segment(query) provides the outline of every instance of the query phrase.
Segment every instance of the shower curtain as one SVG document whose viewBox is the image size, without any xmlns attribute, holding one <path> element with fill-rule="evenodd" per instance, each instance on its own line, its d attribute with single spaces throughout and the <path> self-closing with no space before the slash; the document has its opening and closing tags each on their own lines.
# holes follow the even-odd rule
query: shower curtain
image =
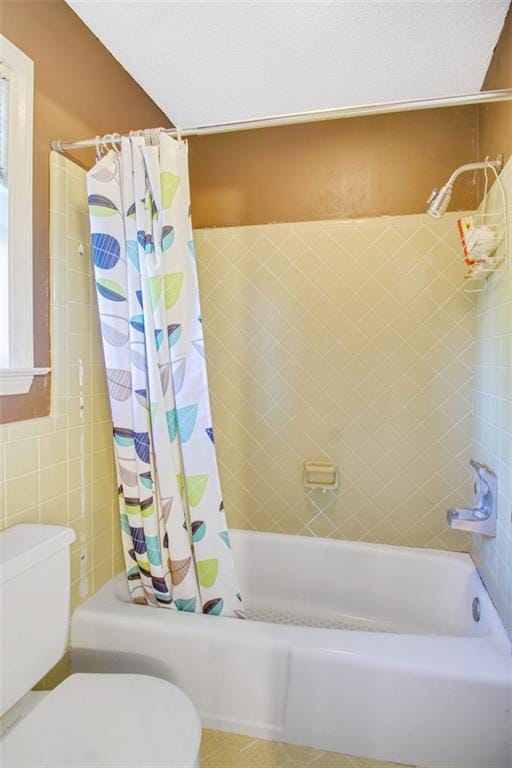
<svg viewBox="0 0 512 768">
<path fill-rule="evenodd" d="M 129 589 L 134 601 L 178 610 L 244 618 L 221 495 L 210 409 L 189 199 L 187 143 L 153 131 L 121 140 L 120 152 L 110 150 L 87 174 L 92 249 L 101 329 L 111 407 L 118 478 L 121 529 Z"/>
</svg>

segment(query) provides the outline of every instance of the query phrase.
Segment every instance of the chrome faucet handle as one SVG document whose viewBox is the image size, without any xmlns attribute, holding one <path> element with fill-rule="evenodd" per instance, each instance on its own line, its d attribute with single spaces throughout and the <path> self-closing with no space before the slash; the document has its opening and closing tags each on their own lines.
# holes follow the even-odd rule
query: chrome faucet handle
<svg viewBox="0 0 512 768">
<path fill-rule="evenodd" d="M 488 477 L 497 478 L 495 473 L 488 465 L 479 462 L 475 459 L 471 458 L 469 462 L 471 467 L 472 467 L 480 478 L 486 481 Z"/>
<path fill-rule="evenodd" d="M 476 500 L 473 506 L 453 508 L 447 511 L 447 519 L 451 528 L 460 529 L 473 533 L 494 537 L 496 534 L 498 481 L 495 472 L 487 465 L 479 462 L 474 459 L 470 459 L 470 465 L 475 470 L 476 476 L 474 486 Z"/>
</svg>

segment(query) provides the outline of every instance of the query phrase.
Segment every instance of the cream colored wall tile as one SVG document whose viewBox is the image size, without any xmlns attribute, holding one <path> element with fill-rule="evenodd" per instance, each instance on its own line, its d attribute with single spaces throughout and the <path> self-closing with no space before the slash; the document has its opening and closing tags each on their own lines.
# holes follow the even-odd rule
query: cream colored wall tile
<svg viewBox="0 0 512 768">
<path fill-rule="evenodd" d="M 93 561 L 94 565 L 96 566 L 107 561 L 110 567 L 112 563 L 113 539 L 112 528 L 106 528 L 101 535 L 93 539 L 92 543 Z"/>
<path fill-rule="evenodd" d="M 68 458 L 70 459 L 79 458 L 90 453 L 92 441 L 92 427 L 88 424 L 84 424 L 76 427 L 69 428 L 67 431 L 67 442 Z"/>
<path fill-rule="evenodd" d="M 66 261 L 69 269 L 84 273 L 86 275 L 91 275 L 92 272 L 90 256 L 90 248 L 89 239 L 82 241 L 68 237 L 66 243 Z"/>
<path fill-rule="evenodd" d="M 44 502 L 67 493 L 67 464 L 63 461 L 62 463 L 49 466 L 42 471 L 40 479 L 41 493 L 41 501 Z"/>
<path fill-rule="evenodd" d="M 68 516 L 70 521 L 73 522 L 80 519 L 89 514 L 92 501 L 92 485 L 80 485 L 80 488 L 68 489 Z"/>
<path fill-rule="evenodd" d="M 37 505 L 15 514 L 10 515 L 6 515 L 4 523 L 6 528 L 22 524 L 35 524 L 40 523 L 40 507 Z"/>
<path fill-rule="evenodd" d="M 475 457 L 491 466 L 498 474 L 498 523 L 496 540 L 473 536 L 471 541 L 472 553 L 484 581 L 497 607 L 508 633 L 512 639 L 512 466 L 511 461 L 512 429 L 512 272 L 509 265 L 507 270 L 492 275 L 488 280 L 487 291 L 478 295 L 476 310 L 476 358 L 474 394 L 475 437 L 472 448 Z M 500 211 L 501 201 L 498 188 L 495 184 L 490 191 L 487 201 L 487 211 Z M 512 195 L 512 162 L 510 159 L 501 174 L 509 202 Z M 512 229 L 512 214 L 509 203 L 509 229 Z"/>
<path fill-rule="evenodd" d="M 124 555 L 122 550 L 120 547 L 120 536 L 115 535 L 113 545 L 114 545 L 114 549 L 112 567 L 112 574 L 114 575 L 124 570 L 125 566 Z M 119 543 L 117 550 L 116 547 L 117 539 L 119 539 Z"/>
<path fill-rule="evenodd" d="M 39 504 L 40 499 L 39 492 L 39 472 L 33 472 L 5 481 L 5 497 L 6 517 L 8 518 L 22 512 Z"/>
<path fill-rule="evenodd" d="M 59 431 L 51 434 L 39 437 L 40 451 L 40 465 L 42 469 L 54 464 L 58 464 L 66 461 L 67 457 L 67 441 Z"/>
<path fill-rule="evenodd" d="M 74 206 L 85 213 L 88 211 L 87 202 L 87 190 L 84 181 L 84 175 L 72 169 L 67 174 L 67 195 L 68 203 Z"/>
<path fill-rule="evenodd" d="M 93 395 L 90 399 L 92 408 L 91 419 L 94 424 L 94 429 L 96 429 L 98 423 L 103 423 L 108 422 L 111 418 L 110 406 L 106 395 Z"/>
<path fill-rule="evenodd" d="M 74 550 L 84 546 L 90 543 L 92 536 L 92 516 L 87 513 L 75 519 L 70 519 L 70 527 L 74 530 L 76 538 L 72 548 Z"/>
<path fill-rule="evenodd" d="M 14 477 L 39 470 L 39 439 L 35 437 L 9 443 L 4 447 L 5 475 L 5 479 L 9 480 Z"/>
<path fill-rule="evenodd" d="M 67 233 L 70 238 L 80 241 L 89 241 L 89 223 L 87 213 L 73 205 L 68 203 L 67 210 Z"/>
<path fill-rule="evenodd" d="M 50 268 L 50 274 L 51 276 L 56 268 L 56 261 L 63 261 L 66 251 L 66 240 L 67 236 L 66 227 L 66 218 L 65 213 L 60 213 L 55 211 L 51 211 L 50 218 L 50 228 L 49 245 L 51 257 Z"/>
<path fill-rule="evenodd" d="M 471 380 L 473 367 L 471 304 L 461 291 L 463 272 L 453 214 L 439 225 L 425 216 L 387 217 L 351 222 L 308 222 L 199 232 L 198 254 L 214 420 L 229 523 L 251 528 L 382 541 L 446 547 L 444 503 L 451 486 L 471 479 L 465 462 L 453 466 L 453 477 L 447 477 L 443 466 L 468 449 Z M 341 465 L 342 491 L 326 510 L 320 501 L 305 496 L 301 478 L 302 460 L 327 455 Z M 419 504 L 406 519 L 399 503 L 416 494 Z"/>
<path fill-rule="evenodd" d="M 51 331 L 51 344 L 52 366 L 52 390 L 54 382 L 54 372 L 53 368 L 57 359 L 55 356 L 57 352 L 66 352 L 67 348 L 68 313 L 67 306 L 63 307 L 54 305 L 51 309 L 52 316 Z"/>
<path fill-rule="evenodd" d="M 94 538 L 96 538 L 112 530 L 114 517 L 118 515 L 118 510 L 117 503 L 114 508 L 111 501 L 106 504 L 98 504 L 98 506 L 94 506 L 92 516 L 92 534 Z"/>
<path fill-rule="evenodd" d="M 92 282 L 88 275 L 81 272 L 68 269 L 68 291 L 69 301 L 73 303 L 84 304 L 91 304 L 92 295 Z"/>
<path fill-rule="evenodd" d="M 32 438 L 55 431 L 55 425 L 53 419 L 51 418 L 41 418 L 18 422 L 14 422 L 8 426 L 8 434 L 9 442 L 26 438 Z"/>
<path fill-rule="evenodd" d="M 68 525 L 68 499 L 67 494 L 65 494 L 52 498 L 51 500 L 42 502 L 40 512 L 40 521 L 42 524 L 53 525 Z"/>
<path fill-rule="evenodd" d="M 98 590 L 114 575 L 112 561 L 110 557 L 93 568 L 92 575 L 92 588 L 95 593 Z"/>
<path fill-rule="evenodd" d="M 85 455 L 79 458 L 68 460 L 68 491 L 70 492 L 83 489 L 92 482 L 92 472 L 91 459 L 90 455 Z"/>
<path fill-rule="evenodd" d="M 54 167 L 50 176 L 50 203 L 51 211 L 62 214 L 66 214 L 66 204 L 67 200 L 66 191 L 66 178 L 67 176 L 65 168 Z"/>
</svg>

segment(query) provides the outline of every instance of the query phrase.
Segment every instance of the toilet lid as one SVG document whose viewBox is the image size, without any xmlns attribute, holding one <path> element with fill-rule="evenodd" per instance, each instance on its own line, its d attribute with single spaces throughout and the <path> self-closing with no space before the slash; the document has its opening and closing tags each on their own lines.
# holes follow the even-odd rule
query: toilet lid
<svg viewBox="0 0 512 768">
<path fill-rule="evenodd" d="M 144 675 L 117 674 L 73 674 L 55 689 L 15 727 L 8 733 L 0 744 L 0 764 L 6 768 L 98 768 L 182 768 L 195 766 L 200 747 L 201 727 L 197 711 L 186 695 L 170 682 Z"/>
</svg>

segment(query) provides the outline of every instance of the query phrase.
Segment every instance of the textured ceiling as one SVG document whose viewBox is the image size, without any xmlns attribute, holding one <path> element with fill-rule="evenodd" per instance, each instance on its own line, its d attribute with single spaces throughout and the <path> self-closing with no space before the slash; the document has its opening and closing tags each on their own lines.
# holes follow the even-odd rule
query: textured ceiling
<svg viewBox="0 0 512 768">
<path fill-rule="evenodd" d="M 401 99 L 411 99 L 480 91 L 510 0 L 395 0 L 367 0 L 328 2 L 269 2 L 257 0 L 186 2 L 143 0 L 66 0 L 74 10 L 176 125 L 184 127 L 283 113 Z"/>
</svg>

